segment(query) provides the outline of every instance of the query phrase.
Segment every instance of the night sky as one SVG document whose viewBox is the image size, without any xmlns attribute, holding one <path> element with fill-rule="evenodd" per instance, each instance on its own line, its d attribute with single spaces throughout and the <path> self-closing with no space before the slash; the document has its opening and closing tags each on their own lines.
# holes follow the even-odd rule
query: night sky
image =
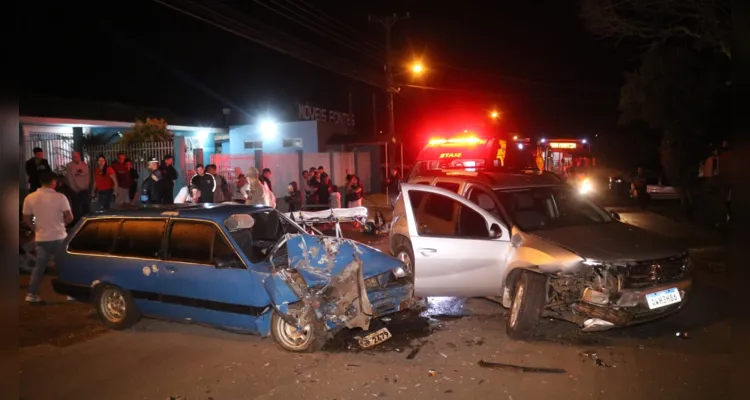
<svg viewBox="0 0 750 400">
<path fill-rule="evenodd" d="M 411 20 L 400 21 L 393 27 L 393 45 L 402 71 L 411 59 L 422 58 L 429 72 L 417 81 L 405 74 L 398 78 L 403 82 L 442 90 L 405 88 L 397 99 L 397 131 L 408 132 L 408 137 L 423 137 L 443 127 L 484 120 L 487 111 L 497 106 L 505 112 L 505 127 L 533 136 L 591 136 L 597 133 L 606 135 L 616 129 L 618 94 L 625 70 L 634 68 L 643 49 L 629 44 L 596 39 L 585 31 L 576 13 L 575 1 L 483 1 L 461 2 L 417 1 L 383 1 L 373 2 L 313 1 L 314 9 L 306 1 L 264 0 L 265 4 L 313 26 L 313 31 L 253 1 L 226 1 L 230 14 L 279 46 L 331 64 L 333 69 L 382 84 L 383 28 L 367 21 L 367 16 L 411 12 Z M 27 32 L 21 60 L 25 66 L 22 78 L 22 112 L 29 110 L 23 101 L 40 95 L 112 102 L 169 109 L 178 114 L 217 122 L 224 106 L 232 109 L 232 123 L 247 122 L 266 114 L 284 120 L 296 120 L 298 101 L 347 112 L 350 86 L 359 133 L 372 134 L 373 93 L 377 93 L 377 130 L 385 129 L 386 111 L 382 90 L 246 40 L 151 1 L 111 1 L 77 5 L 72 2 L 53 2 L 42 5 L 25 2 L 21 25 Z M 216 2 L 201 2 L 213 12 L 226 12 Z"/>
</svg>

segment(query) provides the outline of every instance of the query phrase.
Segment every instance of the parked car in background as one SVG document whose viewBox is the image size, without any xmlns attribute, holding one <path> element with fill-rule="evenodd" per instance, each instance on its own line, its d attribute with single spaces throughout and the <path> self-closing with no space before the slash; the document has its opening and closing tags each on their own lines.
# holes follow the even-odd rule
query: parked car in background
<svg viewBox="0 0 750 400">
<path fill-rule="evenodd" d="M 679 200 L 679 195 L 676 187 L 673 186 L 667 178 L 662 176 L 663 177 L 652 177 L 647 179 L 647 186 L 646 191 L 652 200 Z"/>
<path fill-rule="evenodd" d="M 394 211 L 389 240 L 391 252 L 413 272 L 416 296 L 494 297 L 511 311 L 505 327 L 510 337 L 522 339 L 531 337 L 540 318 L 544 316 L 562 319 L 579 324 L 583 331 L 595 331 L 632 325 L 668 315 L 682 308 L 688 299 L 692 286 L 690 257 L 683 249 L 675 248 L 663 237 L 619 221 L 619 215 L 608 212 L 570 186 L 530 174 L 514 174 L 450 171 L 444 175 L 412 177 L 409 184 L 404 184 Z"/>
<path fill-rule="evenodd" d="M 113 329 L 127 328 L 144 316 L 210 325 L 243 333 L 271 335 L 282 348 L 295 352 L 312 351 L 318 348 L 337 330 L 348 328 L 368 329 L 371 320 L 410 307 L 413 289 L 411 277 L 406 275 L 401 262 L 371 247 L 346 239 L 307 235 L 296 223 L 269 207 L 225 203 L 220 205 L 169 206 L 107 211 L 86 216 L 76 227 L 65 243 L 66 253 L 57 261 L 58 277 L 53 283 L 56 292 L 93 303 L 104 324 Z M 387 339 L 390 334 L 381 330 L 363 338 L 371 344 Z"/>
</svg>

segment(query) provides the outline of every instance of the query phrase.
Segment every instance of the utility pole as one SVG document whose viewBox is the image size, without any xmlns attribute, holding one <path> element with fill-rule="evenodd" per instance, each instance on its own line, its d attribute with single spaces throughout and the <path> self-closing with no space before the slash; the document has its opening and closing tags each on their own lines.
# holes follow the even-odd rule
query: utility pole
<svg viewBox="0 0 750 400">
<path fill-rule="evenodd" d="M 352 131 L 351 120 L 353 112 L 352 95 L 352 85 L 350 84 L 348 88 L 348 113 L 349 113 L 348 117 L 346 121 L 346 126 L 347 134 L 351 134 Z"/>
<path fill-rule="evenodd" d="M 399 92 L 400 88 L 395 83 L 393 78 L 392 67 L 393 62 L 392 58 L 391 39 L 391 27 L 399 20 L 411 19 L 408 12 L 404 15 L 400 16 L 394 13 L 393 15 L 380 18 L 368 17 L 368 21 L 381 24 L 385 29 L 386 51 L 386 58 L 384 67 L 384 71 L 386 75 L 386 90 L 388 94 L 388 107 L 389 121 L 388 138 L 386 146 L 390 145 L 391 141 L 395 136 L 394 94 Z M 388 173 L 388 160 L 386 160 L 386 176 Z M 395 150 L 390 154 L 395 155 Z"/>
</svg>

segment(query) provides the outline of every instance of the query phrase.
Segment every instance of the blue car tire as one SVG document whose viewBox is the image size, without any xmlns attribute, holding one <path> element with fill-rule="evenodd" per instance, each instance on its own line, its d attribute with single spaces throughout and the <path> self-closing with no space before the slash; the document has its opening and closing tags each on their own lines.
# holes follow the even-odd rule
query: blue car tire
<svg viewBox="0 0 750 400">
<path fill-rule="evenodd" d="M 106 327 L 115 330 L 120 330 L 128 328 L 134 325 L 139 320 L 141 315 L 135 304 L 131 295 L 128 291 L 112 285 L 103 284 L 97 286 L 94 302 L 98 314 Z"/>
<path fill-rule="evenodd" d="M 307 326 L 299 328 L 286 322 L 277 312 L 273 312 L 271 323 L 271 335 L 277 344 L 286 351 L 302 353 L 307 352 L 314 352 L 322 348 L 325 342 L 325 331 L 319 327 L 317 321 L 309 324 Z M 298 317 L 302 310 L 296 305 L 289 306 L 289 314 L 294 317 Z"/>
</svg>

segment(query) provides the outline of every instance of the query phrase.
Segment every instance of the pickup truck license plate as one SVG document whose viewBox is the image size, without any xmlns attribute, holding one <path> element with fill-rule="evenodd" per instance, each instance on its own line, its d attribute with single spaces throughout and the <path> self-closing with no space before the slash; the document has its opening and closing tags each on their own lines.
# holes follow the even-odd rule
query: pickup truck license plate
<svg viewBox="0 0 750 400">
<path fill-rule="evenodd" d="M 379 344 L 393 337 L 387 328 L 383 328 L 366 336 L 357 337 L 359 344 L 362 348 L 366 348 L 374 346 Z"/>
<path fill-rule="evenodd" d="M 652 293 L 646 295 L 647 302 L 650 309 L 654 309 L 663 307 L 681 302 L 680 294 L 677 288 L 671 288 L 669 289 Z"/>
</svg>

